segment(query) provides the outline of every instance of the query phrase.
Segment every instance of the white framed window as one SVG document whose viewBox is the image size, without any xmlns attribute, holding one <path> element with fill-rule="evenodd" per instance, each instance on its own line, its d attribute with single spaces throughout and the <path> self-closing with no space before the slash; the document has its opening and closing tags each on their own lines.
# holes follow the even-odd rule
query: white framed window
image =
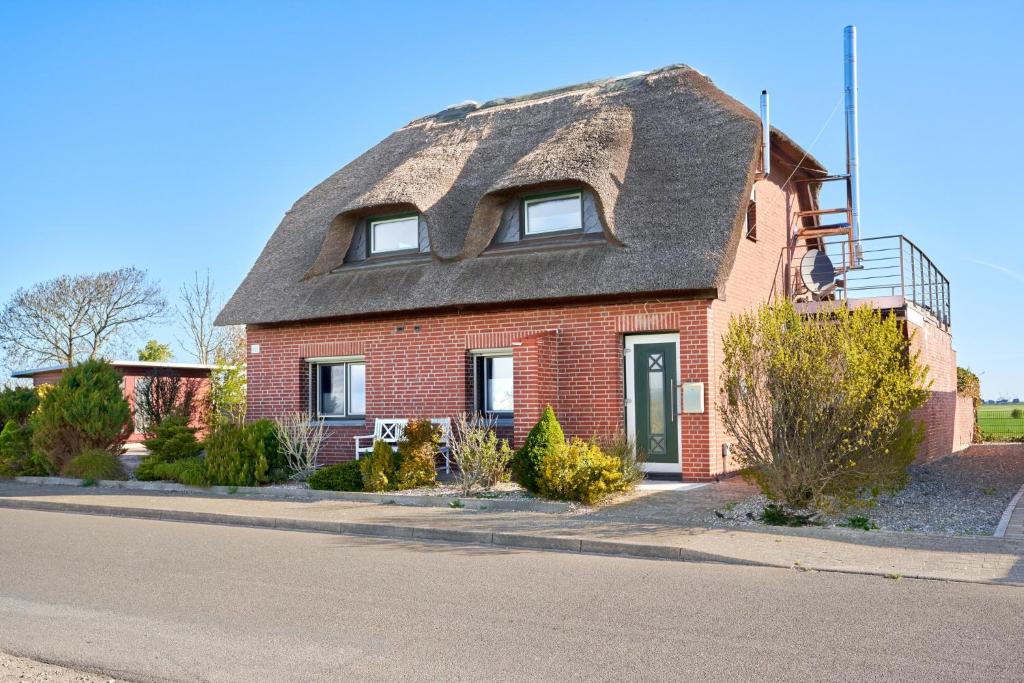
<svg viewBox="0 0 1024 683">
<path fill-rule="evenodd" d="M 368 226 L 368 242 L 370 255 L 419 251 L 419 218 L 417 214 L 407 214 L 407 215 L 387 217 L 370 220 Z"/>
<path fill-rule="evenodd" d="M 572 191 L 523 198 L 523 236 L 529 236 L 565 232 L 582 231 L 583 225 L 582 192 Z"/>
<path fill-rule="evenodd" d="M 501 418 L 512 418 L 514 411 L 514 366 L 511 348 L 472 352 L 474 371 L 474 411 L 490 416 Z"/>
<path fill-rule="evenodd" d="M 310 362 L 313 412 L 317 418 L 342 418 L 363 417 L 365 413 L 366 398 L 365 363 L 362 359 Z"/>
</svg>

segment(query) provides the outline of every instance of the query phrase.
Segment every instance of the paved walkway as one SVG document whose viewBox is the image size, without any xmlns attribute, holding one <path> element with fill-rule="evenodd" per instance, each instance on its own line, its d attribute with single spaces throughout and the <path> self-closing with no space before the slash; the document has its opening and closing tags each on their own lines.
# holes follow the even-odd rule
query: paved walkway
<svg viewBox="0 0 1024 683">
<path fill-rule="evenodd" d="M 566 514 L 477 511 L 329 501 L 273 500 L 138 493 L 36 486 L 12 483 L 0 484 L 0 507 L 10 507 L 223 524 L 542 549 L 818 570 L 1003 584 L 1024 585 L 1024 538 L 953 537 L 817 528 L 789 528 L 714 529 L 701 526 L 709 510 L 750 495 L 752 490 L 740 481 L 732 480 L 689 490 L 658 491 L 584 513 Z"/>
<path fill-rule="evenodd" d="M 1008 539 L 1024 539 L 1024 485 L 1009 504 L 1005 519 L 1005 523 L 1001 520 L 1000 525 L 997 529 L 996 534 Z"/>
</svg>

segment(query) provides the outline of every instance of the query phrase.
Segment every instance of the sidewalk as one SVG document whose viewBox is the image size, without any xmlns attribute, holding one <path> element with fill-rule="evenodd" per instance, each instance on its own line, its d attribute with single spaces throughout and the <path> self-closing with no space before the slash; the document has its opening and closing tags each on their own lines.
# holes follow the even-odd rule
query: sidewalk
<svg viewBox="0 0 1024 683">
<path fill-rule="evenodd" d="M 751 492 L 742 482 L 728 481 L 688 491 L 661 491 L 585 513 L 563 514 L 423 508 L 338 501 L 304 501 L 170 495 L 142 495 L 138 493 L 0 483 L 0 507 L 82 513 L 384 537 L 412 541 L 438 541 L 490 545 L 498 547 L 551 550 L 867 574 L 883 576 L 1024 585 L 1024 539 L 977 537 L 951 537 L 820 528 L 736 529 L 705 528 L 696 521 L 708 510 L 728 499 L 747 496 Z"/>
</svg>

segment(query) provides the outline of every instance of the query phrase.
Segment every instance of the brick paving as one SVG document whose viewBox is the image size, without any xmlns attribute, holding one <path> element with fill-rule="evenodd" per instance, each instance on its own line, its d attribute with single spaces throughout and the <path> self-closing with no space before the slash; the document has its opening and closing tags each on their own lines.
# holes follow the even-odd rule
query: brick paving
<svg viewBox="0 0 1024 683">
<path fill-rule="evenodd" d="M 1024 538 L 958 537 L 839 529 L 789 528 L 710 529 L 699 523 L 713 509 L 751 494 L 752 489 L 736 479 L 685 491 L 657 491 L 612 503 L 589 512 L 569 514 L 476 511 L 330 501 L 277 500 L 156 494 L 36 486 L 12 483 L 0 484 L 0 506 L 268 527 L 520 547 L 662 557 L 684 560 L 749 564 L 809 570 L 832 571 L 1019 585 L 1024 585 Z"/>
</svg>

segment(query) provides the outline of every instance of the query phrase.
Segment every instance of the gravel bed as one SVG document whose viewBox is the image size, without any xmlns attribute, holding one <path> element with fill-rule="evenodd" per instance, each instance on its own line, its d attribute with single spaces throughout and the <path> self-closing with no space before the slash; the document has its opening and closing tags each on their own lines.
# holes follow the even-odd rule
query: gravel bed
<svg viewBox="0 0 1024 683">
<path fill-rule="evenodd" d="M 534 498 L 518 484 L 505 482 L 498 484 L 488 491 L 477 490 L 469 496 L 464 496 L 459 487 L 451 483 L 439 482 L 434 487 L 424 487 L 395 491 L 388 491 L 386 495 L 397 496 L 416 496 L 459 497 L 467 497 L 489 499 L 525 500 Z"/>
<path fill-rule="evenodd" d="M 833 516 L 822 516 L 820 520 L 824 526 L 845 526 L 849 516 L 865 516 L 880 529 L 892 531 L 955 535 L 992 535 L 1007 505 L 1024 483 L 1024 445 L 1014 444 L 974 446 L 960 453 L 927 463 L 913 465 L 910 469 L 910 484 L 897 494 L 880 496 L 873 506 L 851 509 Z M 727 504 L 708 516 L 707 523 L 716 526 L 764 526 L 759 518 L 768 500 L 763 496 L 757 495 L 731 505 Z"/>
</svg>

